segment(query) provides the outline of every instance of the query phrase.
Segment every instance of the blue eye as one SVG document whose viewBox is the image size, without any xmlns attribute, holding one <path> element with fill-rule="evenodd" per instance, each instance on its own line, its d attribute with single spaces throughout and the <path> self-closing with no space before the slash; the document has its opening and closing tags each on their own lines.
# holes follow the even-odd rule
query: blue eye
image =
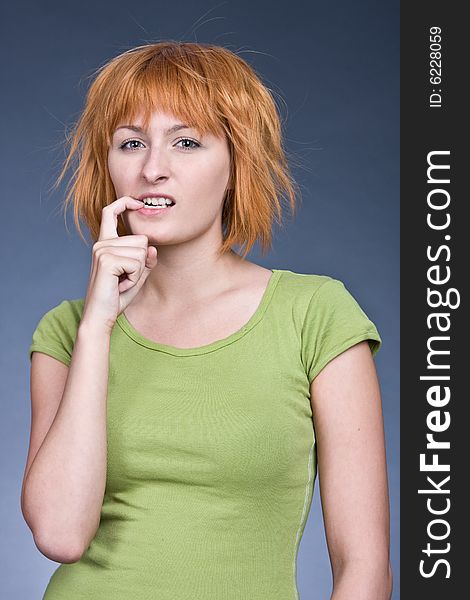
<svg viewBox="0 0 470 600">
<path fill-rule="evenodd" d="M 141 144 L 142 143 L 138 140 L 137 140 L 131 139 L 133 140 L 128 140 L 122 143 L 119 147 L 119 148 L 124 150 L 126 149 L 130 150 L 134 150 L 138 148 L 134 147 L 127 147 L 128 144 L 135 143 Z"/>
<path fill-rule="evenodd" d="M 195 146 L 196 148 L 200 147 L 200 144 L 191 139 L 187 138 L 183 138 L 176 143 L 178 144 L 181 142 L 189 142 L 192 144 L 194 144 L 194 146 L 187 146 L 180 147 L 184 150 L 192 150 Z"/>
</svg>

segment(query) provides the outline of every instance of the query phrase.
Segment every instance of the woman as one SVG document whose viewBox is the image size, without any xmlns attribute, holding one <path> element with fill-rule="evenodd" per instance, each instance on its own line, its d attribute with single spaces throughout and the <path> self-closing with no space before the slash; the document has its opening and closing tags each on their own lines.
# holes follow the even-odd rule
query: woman
<svg viewBox="0 0 470 600">
<path fill-rule="evenodd" d="M 382 342 L 376 328 L 341 282 L 328 276 L 264 268 L 244 258 L 257 239 L 268 249 L 273 221 L 281 219 L 283 194 L 295 210 L 295 189 L 282 148 L 280 121 L 271 95 L 245 61 L 225 48 L 192 43 L 163 42 L 130 49 L 101 68 L 90 88 L 59 182 L 75 158 L 79 158 L 65 206 L 73 199 L 76 223 L 83 217 L 94 240 L 89 284 L 85 299 L 66 300 L 45 314 L 36 328 L 30 349 L 32 410 L 31 438 L 22 492 L 22 510 L 40 552 L 61 564 L 52 576 L 44 596 L 48 600 L 88 598 L 282 600 L 297 598 L 296 557 L 310 506 L 318 466 L 326 532 L 334 579 L 332 599 L 388 600 L 391 593 L 387 480 L 380 392 L 373 357 Z M 232 249 L 245 244 L 243 256 Z"/>
</svg>

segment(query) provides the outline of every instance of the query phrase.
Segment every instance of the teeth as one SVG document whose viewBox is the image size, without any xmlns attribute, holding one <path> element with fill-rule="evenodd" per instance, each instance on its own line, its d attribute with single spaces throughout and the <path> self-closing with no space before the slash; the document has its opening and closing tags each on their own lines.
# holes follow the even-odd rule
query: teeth
<svg viewBox="0 0 470 600">
<path fill-rule="evenodd" d="M 160 198 L 146 198 L 143 200 L 145 205 L 154 206 L 164 206 L 171 205 L 172 201 L 168 199 L 163 197 L 158 197 Z"/>
</svg>

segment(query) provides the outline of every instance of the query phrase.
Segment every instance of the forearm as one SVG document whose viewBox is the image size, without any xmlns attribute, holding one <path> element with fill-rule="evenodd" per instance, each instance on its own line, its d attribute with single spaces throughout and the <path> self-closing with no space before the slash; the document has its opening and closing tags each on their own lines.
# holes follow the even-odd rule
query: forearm
<svg viewBox="0 0 470 600">
<path fill-rule="evenodd" d="M 333 589 L 331 600 L 362 600 L 390 600 L 392 592 L 393 580 L 392 571 L 389 563 L 379 563 L 372 559 L 366 560 L 349 561 L 343 565 L 341 569 L 334 574 L 334 580 Z"/>
<path fill-rule="evenodd" d="M 61 562 L 74 561 L 96 533 L 99 522 L 106 480 L 107 443 L 106 438 L 106 412 L 109 358 L 110 332 L 83 324 L 79 327 L 63 396 L 54 420 L 30 468 L 25 481 L 22 506 L 25 517 L 33 533 L 35 541 L 41 551 L 54 560 Z"/>
</svg>

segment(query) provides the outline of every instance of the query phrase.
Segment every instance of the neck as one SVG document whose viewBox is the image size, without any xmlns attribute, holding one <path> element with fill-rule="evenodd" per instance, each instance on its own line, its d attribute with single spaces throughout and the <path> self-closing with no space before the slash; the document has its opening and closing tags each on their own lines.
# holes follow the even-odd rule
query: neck
<svg viewBox="0 0 470 600">
<path fill-rule="evenodd" d="M 236 283 L 247 262 L 232 250 L 220 256 L 213 248 L 196 254 L 193 247 L 190 251 L 190 256 L 178 243 L 178 248 L 163 245 L 158 247 L 157 263 L 145 282 L 135 299 L 136 303 L 141 302 L 147 306 L 156 304 L 173 306 L 190 301 L 203 301 L 233 287 Z"/>
</svg>

